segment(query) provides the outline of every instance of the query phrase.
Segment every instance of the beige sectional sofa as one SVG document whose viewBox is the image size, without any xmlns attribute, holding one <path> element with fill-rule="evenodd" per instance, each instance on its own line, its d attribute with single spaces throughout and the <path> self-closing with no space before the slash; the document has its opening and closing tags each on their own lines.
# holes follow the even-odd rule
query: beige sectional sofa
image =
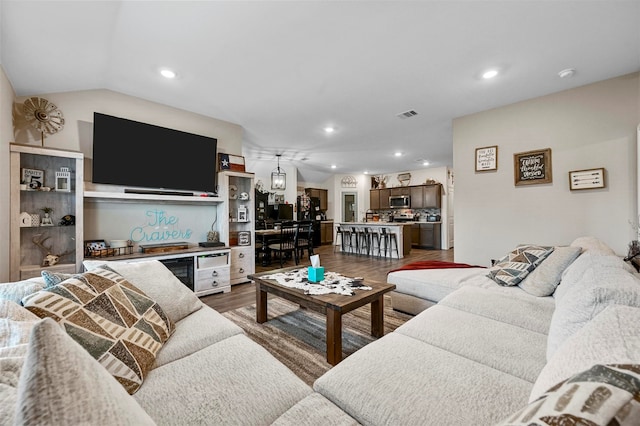
<svg viewBox="0 0 640 426">
<path fill-rule="evenodd" d="M 87 352 L 50 320 L 41 320 L 17 303 L 28 295 L 46 288 L 42 278 L 0 285 L 0 424 L 89 424 L 93 425 L 140 424 L 190 425 L 199 424 L 319 424 L 325 417 L 338 424 L 355 424 L 354 420 L 313 390 L 263 348 L 246 336 L 240 328 L 203 303 L 189 291 L 159 261 L 125 264 L 109 264 L 113 269 L 158 302 L 166 314 L 175 323 L 175 330 L 157 354 L 154 368 L 148 373 L 139 389 L 132 396 Z M 106 386 L 93 386 L 98 381 Z"/>
<path fill-rule="evenodd" d="M 156 365 L 145 378 L 139 390 L 130 397 L 120 385 L 98 390 L 115 394 L 110 400 L 121 403 L 101 404 L 106 398 L 93 395 L 91 386 L 74 384 L 70 377 L 80 380 L 90 368 L 90 380 L 102 368 L 93 358 L 74 354 L 90 367 L 65 366 L 68 355 L 57 358 L 54 351 L 42 351 L 42 336 L 53 335 L 51 321 L 31 319 L 31 338 L 18 338 L 29 326 L 17 324 L 31 313 L 16 305 L 12 325 L 13 341 L 0 350 L 0 401 L 13 402 L 14 412 L 1 403 L 0 420 L 8 425 L 15 416 L 19 423 L 39 423 L 24 419 L 56 419 L 46 423 L 137 424 L 235 424 L 323 425 L 327 424 L 430 425 L 557 424 L 552 422 L 570 415 L 585 418 L 584 424 L 607 424 L 613 416 L 620 425 L 640 423 L 640 319 L 640 282 L 634 272 L 619 258 L 590 238 L 574 242 L 581 255 L 564 269 L 561 283 L 551 296 L 534 296 L 520 287 L 461 285 L 442 296 L 438 302 L 394 331 L 352 354 L 317 380 L 311 389 L 256 343 L 247 338 L 239 328 L 177 287 L 160 269 L 123 266 L 113 268 L 156 300 L 169 317 L 176 316 L 175 330 L 156 356 Z M 48 390 L 31 370 L 47 378 L 47 369 L 31 366 L 53 364 L 53 383 L 68 384 L 69 389 Z M 0 285 L 0 297 L 9 286 L 31 292 L 44 285 L 41 281 Z M 52 347 L 74 348 L 75 342 L 59 331 Z M 22 375 L 1 358 L 12 349 L 14 361 L 22 359 Z M 108 373 L 100 379 L 102 384 L 118 384 Z M 425 284 L 432 282 L 431 271 L 423 271 Z M 452 285 L 440 280 L 438 288 Z M 575 377 L 563 385 L 558 382 Z"/>
</svg>

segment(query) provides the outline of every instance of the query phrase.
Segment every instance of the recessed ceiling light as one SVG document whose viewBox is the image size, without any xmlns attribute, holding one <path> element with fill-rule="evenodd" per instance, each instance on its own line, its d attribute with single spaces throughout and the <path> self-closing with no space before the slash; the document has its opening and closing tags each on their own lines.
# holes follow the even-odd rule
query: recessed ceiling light
<svg viewBox="0 0 640 426">
<path fill-rule="evenodd" d="M 394 156 L 398 157 L 402 156 L 402 152 L 396 152 L 395 151 Z"/>
<path fill-rule="evenodd" d="M 572 68 L 568 68 L 561 71 L 557 74 L 562 78 L 566 78 L 571 77 L 575 74 L 576 70 Z"/>
<path fill-rule="evenodd" d="M 367 171 L 362 172 L 366 175 L 370 172 Z"/>
<path fill-rule="evenodd" d="M 334 164 L 332 164 L 331 167 L 332 169 L 336 169 L 337 166 Z"/>
<path fill-rule="evenodd" d="M 493 70 L 489 70 L 483 73 L 482 76 L 485 79 L 490 79 L 495 77 L 498 75 L 498 71 L 494 69 Z"/>
<path fill-rule="evenodd" d="M 335 128 L 330 126 L 328 126 L 324 128 L 325 133 L 330 134 L 334 132 L 335 130 Z"/>
<path fill-rule="evenodd" d="M 161 71 L 160 69 L 160 74 L 164 77 L 168 79 L 172 79 L 176 77 L 176 73 L 173 71 L 169 69 L 162 69 Z"/>
<path fill-rule="evenodd" d="M 429 162 L 428 161 L 424 161 L 422 164 L 424 165 L 422 166 L 428 166 L 429 164 Z"/>
</svg>

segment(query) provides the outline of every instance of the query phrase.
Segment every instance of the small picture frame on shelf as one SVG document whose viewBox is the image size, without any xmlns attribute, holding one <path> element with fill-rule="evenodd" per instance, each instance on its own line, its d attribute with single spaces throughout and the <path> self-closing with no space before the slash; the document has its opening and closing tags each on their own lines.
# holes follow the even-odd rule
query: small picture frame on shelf
<svg viewBox="0 0 640 426">
<path fill-rule="evenodd" d="M 247 222 L 247 208 L 244 206 L 239 206 L 237 212 L 237 218 L 238 222 Z"/>
<path fill-rule="evenodd" d="M 59 192 L 71 192 L 71 173 L 68 167 L 61 167 L 60 171 L 55 172 L 55 190 Z"/>
<path fill-rule="evenodd" d="M 21 179 L 21 183 L 27 185 L 28 190 L 38 190 L 44 186 L 44 170 L 26 168 L 22 168 Z"/>
</svg>

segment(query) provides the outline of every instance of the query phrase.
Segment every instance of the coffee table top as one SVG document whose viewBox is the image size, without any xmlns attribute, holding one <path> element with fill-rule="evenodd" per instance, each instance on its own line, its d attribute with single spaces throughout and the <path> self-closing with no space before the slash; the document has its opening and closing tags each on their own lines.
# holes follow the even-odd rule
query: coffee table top
<svg viewBox="0 0 640 426">
<path fill-rule="evenodd" d="M 266 287 L 271 293 L 284 295 L 288 295 L 287 299 L 292 300 L 288 297 L 293 297 L 298 300 L 305 301 L 309 304 L 314 305 L 320 305 L 335 310 L 343 312 L 349 312 L 355 308 L 371 302 L 377 299 L 382 295 L 395 289 L 396 285 L 366 280 L 362 284 L 371 288 L 371 290 L 360 290 L 356 288 L 354 295 L 343 295 L 334 293 L 319 295 L 313 295 L 305 294 L 303 290 L 284 286 L 279 284 L 275 280 L 262 278 L 262 277 L 278 273 L 287 272 L 302 268 L 297 266 L 274 270 L 258 274 L 249 275 L 248 278 L 254 280 L 257 286 Z"/>
</svg>

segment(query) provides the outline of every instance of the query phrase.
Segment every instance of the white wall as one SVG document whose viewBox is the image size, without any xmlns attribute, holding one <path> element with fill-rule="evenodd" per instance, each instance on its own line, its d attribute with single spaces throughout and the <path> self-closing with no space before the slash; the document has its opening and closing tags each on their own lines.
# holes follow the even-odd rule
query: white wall
<svg viewBox="0 0 640 426">
<path fill-rule="evenodd" d="M 578 236 L 591 235 L 604 241 L 620 255 L 626 254 L 628 244 L 635 236 L 629 221 L 637 218 L 636 151 L 636 129 L 640 116 L 639 97 L 640 73 L 624 76 L 456 119 L 453 123 L 453 132 L 456 203 L 455 208 L 455 261 L 488 265 L 491 258 L 501 257 L 519 243 L 568 244 Z M 552 148 L 552 184 L 514 186 L 513 153 L 545 148 Z M 568 171 L 600 167 L 606 168 L 606 187 L 601 189 L 569 191 Z M 497 172 L 475 173 L 474 162 L 475 148 L 497 144 L 499 151 Z"/>
<path fill-rule="evenodd" d="M 0 177 L 0 282 L 4 282 L 9 280 L 9 254 L 10 232 L 9 228 L 10 220 L 10 211 L 9 182 L 10 178 L 9 145 L 13 140 L 12 108 L 15 95 L 13 88 L 8 80 L 3 68 L 0 65 Z"/>
<path fill-rule="evenodd" d="M 51 101 L 64 113 L 65 125 L 63 131 L 45 138 L 45 146 L 83 152 L 87 158 L 92 158 L 92 145 L 93 113 L 97 112 L 210 137 L 217 138 L 217 151 L 242 156 L 242 127 L 236 124 L 178 109 L 108 90 L 81 91 L 35 95 Z M 19 114 L 14 117 L 15 139 L 17 143 L 30 143 L 40 145 L 40 134 L 25 122 L 24 118 Z M 16 98 L 16 102 L 21 103 L 30 96 Z"/>
</svg>

